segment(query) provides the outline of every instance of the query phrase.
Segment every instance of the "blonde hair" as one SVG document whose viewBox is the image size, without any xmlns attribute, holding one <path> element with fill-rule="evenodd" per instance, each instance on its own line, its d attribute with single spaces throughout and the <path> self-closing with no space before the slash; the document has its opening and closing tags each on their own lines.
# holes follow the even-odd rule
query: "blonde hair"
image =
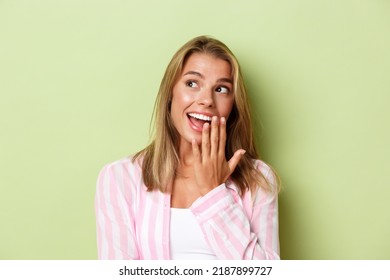
<svg viewBox="0 0 390 280">
<path fill-rule="evenodd" d="M 171 120 L 170 108 L 173 88 L 180 75 L 185 64 L 190 55 L 194 53 L 200 53 L 207 54 L 226 61 L 230 64 L 232 73 L 234 89 L 234 104 L 227 122 L 227 137 L 225 153 L 228 161 L 237 149 L 242 149 L 246 151 L 230 178 L 237 186 L 241 195 L 247 190 L 255 191 L 258 185 L 267 191 L 276 189 L 254 165 L 254 160 L 259 158 L 254 141 L 251 117 L 246 89 L 237 59 L 226 45 L 218 40 L 207 36 L 199 36 L 189 41 L 176 52 L 168 65 L 161 83 L 154 107 L 153 118 L 154 129 L 151 143 L 133 157 L 133 162 L 138 158 L 142 159 L 142 172 L 143 180 L 149 191 L 158 190 L 169 193 L 168 185 L 175 176 L 176 169 L 179 164 L 178 149 L 179 135 Z M 276 175 L 273 179 L 277 179 Z"/>
</svg>

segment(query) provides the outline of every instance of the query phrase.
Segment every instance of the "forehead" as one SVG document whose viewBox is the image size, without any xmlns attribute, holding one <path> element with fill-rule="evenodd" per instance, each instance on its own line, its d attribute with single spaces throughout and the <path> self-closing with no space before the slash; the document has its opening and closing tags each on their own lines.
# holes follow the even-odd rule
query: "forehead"
<svg viewBox="0 0 390 280">
<path fill-rule="evenodd" d="M 201 73 L 203 75 L 211 76 L 215 76 L 219 78 L 232 78 L 232 73 L 230 63 L 224 59 L 218 58 L 210 54 L 200 53 L 192 53 L 187 59 L 185 63 L 182 71 L 182 75 L 185 75 L 189 71 L 193 71 Z"/>
</svg>

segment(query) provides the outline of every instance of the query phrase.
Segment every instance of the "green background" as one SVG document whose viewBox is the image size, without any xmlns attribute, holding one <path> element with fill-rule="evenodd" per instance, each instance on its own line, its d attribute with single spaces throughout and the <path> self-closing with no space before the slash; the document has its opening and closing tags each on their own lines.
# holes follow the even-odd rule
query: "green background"
<svg viewBox="0 0 390 280">
<path fill-rule="evenodd" d="M 283 181 L 283 190 L 280 195 L 280 226 L 281 258 L 286 259 L 390 259 L 390 148 L 390 111 L 390 0 L 330 0 L 186 1 L 67 0 L 62 1 L 0 0 L 0 259 L 97 259 L 93 202 L 97 175 L 103 165 L 138 151 L 148 143 L 150 118 L 156 94 L 166 66 L 175 51 L 190 38 L 207 33 L 225 42 L 240 60 L 251 97 L 257 132 L 257 141 L 263 159 L 275 167 Z"/>
</svg>

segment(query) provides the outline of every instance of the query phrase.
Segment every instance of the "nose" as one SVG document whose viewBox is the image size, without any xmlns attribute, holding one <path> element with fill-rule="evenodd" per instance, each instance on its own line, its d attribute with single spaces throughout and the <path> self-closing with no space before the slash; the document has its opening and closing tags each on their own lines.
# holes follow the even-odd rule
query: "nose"
<svg viewBox="0 0 390 280">
<path fill-rule="evenodd" d="M 203 88 L 199 93 L 197 101 L 198 104 L 207 107 L 213 107 L 214 105 L 214 99 L 213 92 L 211 89 Z"/>
</svg>

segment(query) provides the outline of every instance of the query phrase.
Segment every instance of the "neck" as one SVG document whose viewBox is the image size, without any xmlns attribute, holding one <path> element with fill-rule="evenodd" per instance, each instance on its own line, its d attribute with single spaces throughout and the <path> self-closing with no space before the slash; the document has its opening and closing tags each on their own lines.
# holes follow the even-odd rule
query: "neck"
<svg viewBox="0 0 390 280">
<path fill-rule="evenodd" d="M 185 169 L 190 167 L 192 168 L 194 160 L 192 149 L 192 144 L 187 141 L 183 139 L 180 140 L 179 151 L 179 161 L 180 159 L 179 168 L 181 169 Z"/>
</svg>

